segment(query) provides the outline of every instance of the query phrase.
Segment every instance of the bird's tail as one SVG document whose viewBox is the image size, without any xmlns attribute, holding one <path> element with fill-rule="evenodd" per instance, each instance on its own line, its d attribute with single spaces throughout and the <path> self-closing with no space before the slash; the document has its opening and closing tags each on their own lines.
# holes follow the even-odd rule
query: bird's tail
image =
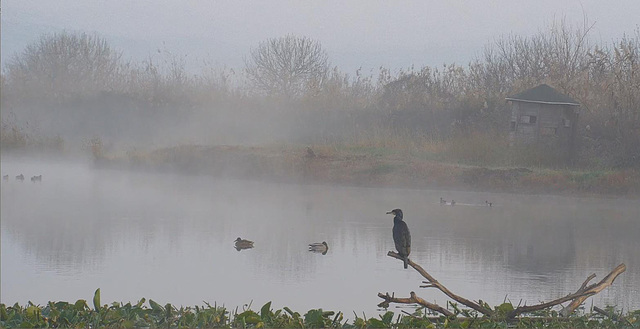
<svg viewBox="0 0 640 329">
<path fill-rule="evenodd" d="M 403 262 L 404 260 L 404 269 L 407 269 L 408 267 L 408 257 L 404 257 Z"/>
</svg>

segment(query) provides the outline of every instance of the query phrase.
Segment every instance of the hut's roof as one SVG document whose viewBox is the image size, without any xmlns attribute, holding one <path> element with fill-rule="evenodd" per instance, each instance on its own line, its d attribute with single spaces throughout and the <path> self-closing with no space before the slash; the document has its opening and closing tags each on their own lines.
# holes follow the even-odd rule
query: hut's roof
<svg viewBox="0 0 640 329">
<path fill-rule="evenodd" d="M 542 84 L 538 86 L 524 91 L 512 96 L 506 97 L 506 100 L 524 102 L 558 105 L 564 105 L 579 106 L 580 104 L 569 96 L 562 94 L 555 89 L 546 84 Z"/>
</svg>

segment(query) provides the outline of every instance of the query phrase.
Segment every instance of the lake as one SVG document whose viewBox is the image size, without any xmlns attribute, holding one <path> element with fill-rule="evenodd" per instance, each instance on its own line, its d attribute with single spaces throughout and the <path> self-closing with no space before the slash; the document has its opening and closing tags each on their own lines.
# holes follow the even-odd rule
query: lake
<svg viewBox="0 0 640 329">
<path fill-rule="evenodd" d="M 92 300 L 94 290 L 101 287 L 102 303 L 137 301 L 143 297 L 176 305 L 222 304 L 231 309 L 249 304 L 256 310 L 269 300 L 275 309 L 288 306 L 302 314 L 313 307 L 345 312 L 346 318 L 353 319 L 353 312 L 372 316 L 379 312 L 377 292 L 388 292 L 406 298 L 412 290 L 425 299 L 445 306 L 447 298 L 437 290 L 419 288 L 422 278 L 416 271 L 403 269 L 402 262 L 385 255 L 394 248 L 391 232 L 393 217 L 384 213 L 400 207 L 413 237 L 411 258 L 456 294 L 475 300 L 481 299 L 495 306 L 507 299 L 515 304 L 547 301 L 576 291 L 589 274 L 596 273 L 596 283 L 623 261 L 628 268 L 611 286 L 586 302 L 587 307 L 613 305 L 626 309 L 640 309 L 640 201 L 622 198 L 582 198 L 561 196 L 502 194 L 476 192 L 281 184 L 194 176 L 93 169 L 89 163 L 27 160 L 2 156 L 1 173 L 11 177 L 1 185 L 1 302 L 7 304 L 32 302 Z M 307 251 L 308 243 L 324 241 L 330 246 L 326 256 Z M 255 248 L 237 252 L 233 243 L 237 236 L 255 241 Z M 456 206 L 440 205 L 439 198 L 456 199 Z M 43 175 L 42 182 L 30 182 L 33 175 Z M 13 178 L 22 172 L 25 182 Z M 485 205 L 486 200 L 493 202 L 492 208 Z"/>
</svg>

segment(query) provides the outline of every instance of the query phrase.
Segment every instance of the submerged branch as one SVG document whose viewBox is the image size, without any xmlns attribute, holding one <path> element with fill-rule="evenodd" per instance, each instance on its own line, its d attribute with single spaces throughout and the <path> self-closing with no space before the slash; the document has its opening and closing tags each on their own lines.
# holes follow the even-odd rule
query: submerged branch
<svg viewBox="0 0 640 329">
<path fill-rule="evenodd" d="M 627 319 L 622 313 L 618 314 L 612 313 L 614 312 L 609 312 L 600 308 L 594 305 L 593 309 L 595 312 L 607 317 L 614 321 L 623 321 L 630 325 L 632 324 Z"/>
</svg>

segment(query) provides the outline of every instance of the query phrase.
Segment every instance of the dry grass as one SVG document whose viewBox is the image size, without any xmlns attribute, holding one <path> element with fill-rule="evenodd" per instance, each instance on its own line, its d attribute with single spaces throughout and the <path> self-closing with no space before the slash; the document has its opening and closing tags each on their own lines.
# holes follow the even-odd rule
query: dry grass
<svg viewBox="0 0 640 329">
<path fill-rule="evenodd" d="M 28 150 L 63 153 L 65 150 L 65 142 L 59 135 L 51 137 L 42 136 L 29 131 L 25 128 L 12 123 L 3 122 L 0 135 L 0 147 L 4 150 Z"/>
<path fill-rule="evenodd" d="M 222 177 L 231 177 L 303 183 L 316 183 L 382 187 L 451 188 L 504 192 L 621 194 L 634 195 L 640 193 L 640 173 L 634 170 L 616 171 L 576 171 L 557 169 L 490 167 L 430 160 L 434 157 L 452 157 L 458 153 L 450 150 L 465 150 L 449 146 L 445 143 L 426 140 L 401 145 L 401 139 L 386 140 L 364 140 L 358 145 L 339 143 L 311 146 L 312 156 L 306 146 L 276 145 L 261 147 L 184 145 L 147 152 L 135 151 L 119 157 L 107 157 L 110 165 L 127 166 L 138 169 L 165 170 L 194 174 L 204 174 Z M 477 138 L 476 143 L 484 139 Z"/>
<path fill-rule="evenodd" d="M 539 153 L 534 152 L 528 153 L 526 148 L 510 148 L 504 137 L 497 134 L 468 133 L 443 140 L 380 128 L 356 134 L 349 140 L 307 146 L 289 144 L 269 145 L 260 147 L 184 145 L 148 151 L 137 149 L 118 154 L 105 145 L 100 138 L 94 138 L 86 143 L 85 148 L 93 156 L 98 166 L 113 166 L 144 170 L 174 171 L 182 173 L 295 182 L 332 183 L 345 185 L 411 187 L 416 188 L 452 188 L 475 189 L 508 192 L 596 193 L 636 195 L 640 193 L 640 172 L 636 170 L 578 170 L 556 169 L 544 165 Z M 46 145 L 62 151 L 65 142 L 56 138 L 38 141 L 15 127 L 3 127 L 2 144 L 3 149 L 8 146 L 22 148 L 32 145 Z M 533 158 L 539 159 L 538 164 L 530 169 L 518 168 L 519 164 L 526 163 Z M 313 151 L 311 156 L 308 147 Z"/>
</svg>

